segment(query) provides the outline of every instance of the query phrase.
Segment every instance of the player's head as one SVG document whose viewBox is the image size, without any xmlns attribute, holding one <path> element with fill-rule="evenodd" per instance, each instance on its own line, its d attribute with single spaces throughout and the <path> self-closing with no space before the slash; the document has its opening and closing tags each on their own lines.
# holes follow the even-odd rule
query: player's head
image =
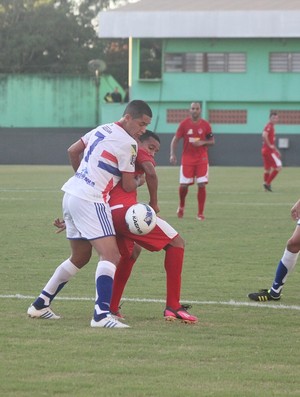
<svg viewBox="0 0 300 397">
<path fill-rule="evenodd" d="M 130 135 L 135 139 L 139 138 L 143 134 L 145 133 L 147 127 L 150 123 L 152 118 L 152 111 L 149 105 L 145 102 L 141 100 L 131 100 L 126 107 L 120 122 L 122 126 L 128 133 Z"/>
<path fill-rule="evenodd" d="M 277 112 L 275 111 L 271 111 L 270 113 L 269 120 L 270 118 L 270 122 L 272 122 L 274 124 L 278 122 L 279 118 L 279 116 Z"/>
<path fill-rule="evenodd" d="M 190 114 L 192 119 L 195 120 L 199 119 L 201 114 L 201 106 L 200 102 L 192 102 L 190 106 Z"/>
<path fill-rule="evenodd" d="M 145 130 L 147 131 L 139 138 L 139 146 L 144 148 L 148 153 L 149 154 L 154 157 L 156 153 L 160 150 L 160 140 L 159 136 L 155 133 L 149 130 Z"/>
</svg>

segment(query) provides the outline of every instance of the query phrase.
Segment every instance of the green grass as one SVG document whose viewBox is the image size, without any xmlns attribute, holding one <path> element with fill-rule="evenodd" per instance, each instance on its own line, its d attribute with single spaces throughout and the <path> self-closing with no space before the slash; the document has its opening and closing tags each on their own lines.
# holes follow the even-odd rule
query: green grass
<svg viewBox="0 0 300 397">
<path fill-rule="evenodd" d="M 52 220 L 61 214 L 61 185 L 71 174 L 71 167 L 55 166 L 0 166 L 1 251 L 0 284 L 0 343 L 1 349 L 0 372 L 0 395 L 7 397 L 63 396 L 182 397 L 214 396 L 233 397 L 300 396 L 299 336 L 300 274 L 297 268 L 289 278 L 281 302 L 251 304 L 247 298 L 247 293 L 270 285 L 287 240 L 296 226 L 289 214 L 291 206 L 299 197 L 299 168 L 285 168 L 273 184 L 274 193 L 265 193 L 262 188 L 262 168 L 211 167 L 207 191 L 206 222 L 196 221 L 196 188 L 190 187 L 185 216 L 181 221 L 176 216 L 178 201 L 178 167 L 159 167 L 161 216 L 179 231 L 186 241 L 186 249 L 182 290 L 182 302 L 193 302 L 192 313 L 200 317 L 199 323 L 193 326 L 165 322 L 162 317 L 165 295 L 165 277 L 163 265 L 164 252 L 154 253 L 143 251 L 125 291 L 125 299 L 122 309 L 131 328 L 127 330 L 111 330 L 91 329 L 89 324 L 93 310 L 95 257 L 63 290 L 53 305 L 54 310 L 63 317 L 59 322 L 27 319 L 26 311 L 33 298 L 38 294 L 58 264 L 69 255 L 69 246 L 63 234 L 55 235 Z M 146 188 L 141 188 L 140 201 L 147 200 Z"/>
</svg>

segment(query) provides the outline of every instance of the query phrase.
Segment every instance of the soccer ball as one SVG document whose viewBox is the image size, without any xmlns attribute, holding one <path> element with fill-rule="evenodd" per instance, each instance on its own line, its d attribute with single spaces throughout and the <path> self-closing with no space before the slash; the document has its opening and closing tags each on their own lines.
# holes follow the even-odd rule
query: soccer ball
<svg viewBox="0 0 300 397">
<path fill-rule="evenodd" d="M 152 207 L 144 203 L 138 203 L 131 206 L 127 211 L 125 215 L 125 220 L 127 225 L 130 232 L 137 235 L 145 235 L 152 231 L 156 224 L 156 214 Z"/>
</svg>

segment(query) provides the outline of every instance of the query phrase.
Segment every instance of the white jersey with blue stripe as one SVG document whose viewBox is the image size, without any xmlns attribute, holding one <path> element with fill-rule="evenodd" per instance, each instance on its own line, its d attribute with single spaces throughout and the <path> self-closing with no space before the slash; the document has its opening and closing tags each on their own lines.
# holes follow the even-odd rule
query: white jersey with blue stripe
<svg viewBox="0 0 300 397">
<path fill-rule="evenodd" d="M 137 152 L 137 142 L 120 126 L 114 123 L 99 126 L 86 134 L 81 138 L 86 147 L 79 167 L 76 173 L 63 185 L 62 190 L 72 195 L 89 201 L 98 202 L 108 202 L 110 192 L 121 179 L 122 172 L 134 173 L 135 169 L 135 163 Z"/>
</svg>

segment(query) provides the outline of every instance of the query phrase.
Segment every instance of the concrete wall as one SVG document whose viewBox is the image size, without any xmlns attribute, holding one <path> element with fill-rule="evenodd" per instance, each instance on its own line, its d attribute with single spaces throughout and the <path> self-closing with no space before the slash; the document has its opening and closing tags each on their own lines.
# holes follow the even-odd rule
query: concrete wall
<svg viewBox="0 0 300 397">
<path fill-rule="evenodd" d="M 46 164 L 53 165 L 68 164 L 67 148 L 89 130 L 94 127 L 83 127 L 81 128 L 0 128 L 0 164 Z M 262 166 L 261 153 L 261 134 L 215 134 L 216 142 L 215 146 L 210 149 L 210 161 L 211 165 L 225 166 Z M 300 135 L 286 134 L 282 137 L 289 139 L 289 148 L 281 150 L 284 166 L 300 166 Z M 157 164 L 162 166 L 169 165 L 169 152 L 170 144 L 173 134 L 159 134 L 161 141 L 161 149 L 156 158 Z M 179 147 L 178 154 L 179 159 L 181 151 Z M 277 139 L 282 136 L 277 135 Z"/>
</svg>

